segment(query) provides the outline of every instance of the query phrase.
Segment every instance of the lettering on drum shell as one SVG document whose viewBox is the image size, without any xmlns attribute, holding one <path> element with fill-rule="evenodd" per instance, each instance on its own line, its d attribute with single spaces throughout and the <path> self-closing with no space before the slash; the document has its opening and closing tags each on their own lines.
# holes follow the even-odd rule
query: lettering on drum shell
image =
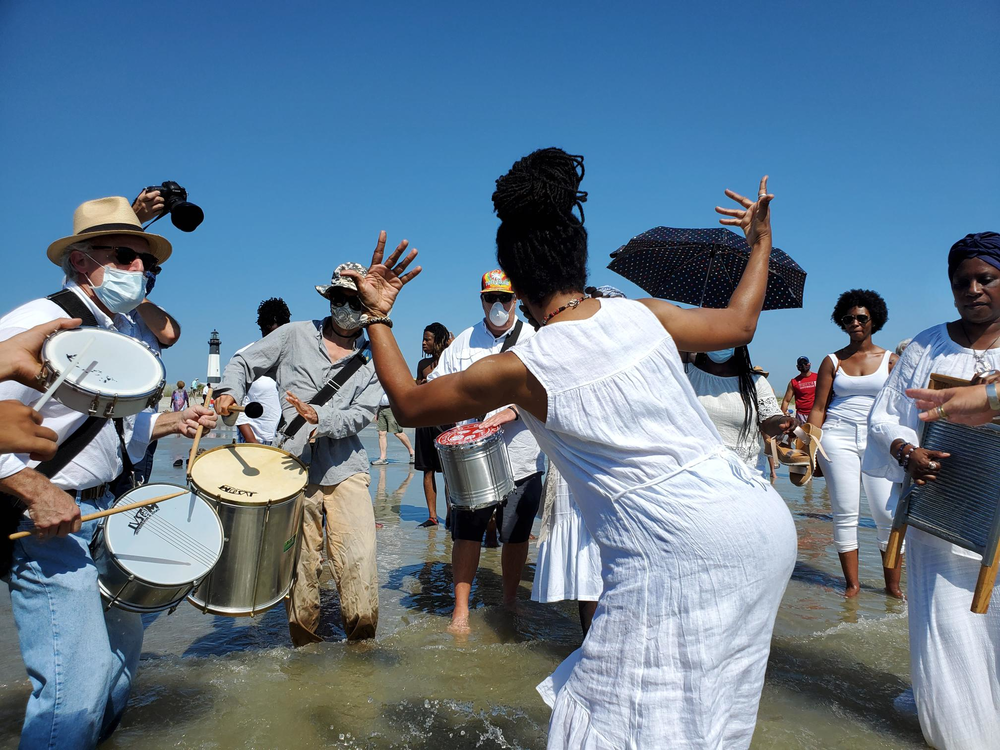
<svg viewBox="0 0 1000 750">
<path fill-rule="evenodd" d="M 137 509 L 132 521 L 127 526 L 134 531 L 134 535 L 138 535 L 144 525 L 159 509 L 159 505 L 152 505 Z"/>
<path fill-rule="evenodd" d="M 252 497 L 258 493 L 255 491 L 246 490 L 232 487 L 227 485 L 219 485 L 218 489 L 231 495 Z"/>
</svg>

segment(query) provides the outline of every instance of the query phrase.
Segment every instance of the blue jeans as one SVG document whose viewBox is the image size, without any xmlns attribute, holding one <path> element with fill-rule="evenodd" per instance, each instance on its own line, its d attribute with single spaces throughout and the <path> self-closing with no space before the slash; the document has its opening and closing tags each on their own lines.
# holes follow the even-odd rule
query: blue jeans
<svg viewBox="0 0 1000 750">
<path fill-rule="evenodd" d="M 139 661 L 143 637 L 141 616 L 113 608 L 106 612 L 97 587 L 97 572 L 88 547 L 100 520 L 85 523 L 81 531 L 67 537 L 40 541 L 30 536 L 14 544 L 13 563 L 8 582 L 22 655 L 33 689 L 28 703 L 20 741 L 20 748 L 90 748 L 115 728 L 126 706 Z M 114 501 L 110 492 L 98 501 L 78 501 L 82 515 L 106 508 Z M 27 519 L 19 526 L 23 530 L 32 527 Z"/>
</svg>

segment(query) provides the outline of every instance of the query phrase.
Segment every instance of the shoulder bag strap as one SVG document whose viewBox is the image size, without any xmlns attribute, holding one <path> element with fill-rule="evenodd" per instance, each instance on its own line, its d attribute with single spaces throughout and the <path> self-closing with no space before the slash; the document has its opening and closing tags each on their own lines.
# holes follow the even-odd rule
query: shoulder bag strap
<svg viewBox="0 0 1000 750">
<path fill-rule="evenodd" d="M 365 345 L 360 349 L 356 353 L 330 381 L 307 402 L 313 406 L 321 406 L 327 403 L 356 372 L 371 359 L 370 344 L 366 341 Z M 292 438 L 302 427 L 305 423 L 305 418 L 298 414 L 288 425 L 284 432 L 285 438 Z"/>
<path fill-rule="evenodd" d="M 70 317 L 81 318 L 83 326 L 98 327 L 98 321 L 90 309 L 79 297 L 76 293 L 69 289 L 65 289 L 50 295 L 46 298 L 60 306 Z"/>
</svg>

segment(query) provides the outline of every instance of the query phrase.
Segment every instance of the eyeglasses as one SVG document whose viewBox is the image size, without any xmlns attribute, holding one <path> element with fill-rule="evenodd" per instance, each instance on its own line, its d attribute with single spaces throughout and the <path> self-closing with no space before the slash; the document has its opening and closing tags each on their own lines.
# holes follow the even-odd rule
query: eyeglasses
<svg viewBox="0 0 1000 750">
<path fill-rule="evenodd" d="M 91 250 L 109 250 L 114 252 L 116 262 L 121 265 L 131 265 L 137 257 L 140 259 L 144 270 L 153 274 L 158 275 L 162 269 L 158 264 L 156 257 L 149 253 L 141 253 L 129 247 L 119 246 L 91 246 Z"/>
<path fill-rule="evenodd" d="M 331 294 L 329 298 L 331 305 L 338 307 L 344 306 L 345 304 L 350 306 L 352 310 L 360 312 L 363 309 L 361 301 L 358 297 L 353 297 L 340 294 Z"/>
<path fill-rule="evenodd" d="M 853 315 L 848 314 L 842 317 L 840 321 L 842 326 L 845 327 L 856 321 L 863 326 L 867 324 L 871 320 L 870 316 L 865 314 Z"/>
<path fill-rule="evenodd" d="M 505 304 L 509 303 L 513 298 L 513 294 L 509 293 L 495 292 L 486 292 L 481 294 L 482 299 L 488 304 L 494 304 L 498 302 Z"/>
</svg>

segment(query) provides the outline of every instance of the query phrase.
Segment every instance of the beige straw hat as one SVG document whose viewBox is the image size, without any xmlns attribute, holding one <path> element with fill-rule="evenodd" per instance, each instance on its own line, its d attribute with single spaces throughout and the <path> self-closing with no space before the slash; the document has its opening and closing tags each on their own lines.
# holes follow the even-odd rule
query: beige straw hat
<svg viewBox="0 0 1000 750">
<path fill-rule="evenodd" d="M 59 239 L 49 246 L 47 256 L 55 265 L 61 265 L 63 253 L 66 247 L 80 241 L 108 235 L 133 235 L 142 237 L 148 241 L 151 253 L 161 265 L 172 253 L 171 244 L 161 236 L 144 232 L 141 224 L 126 198 L 122 197 L 107 197 L 82 203 L 74 212 L 73 235 Z"/>
</svg>

